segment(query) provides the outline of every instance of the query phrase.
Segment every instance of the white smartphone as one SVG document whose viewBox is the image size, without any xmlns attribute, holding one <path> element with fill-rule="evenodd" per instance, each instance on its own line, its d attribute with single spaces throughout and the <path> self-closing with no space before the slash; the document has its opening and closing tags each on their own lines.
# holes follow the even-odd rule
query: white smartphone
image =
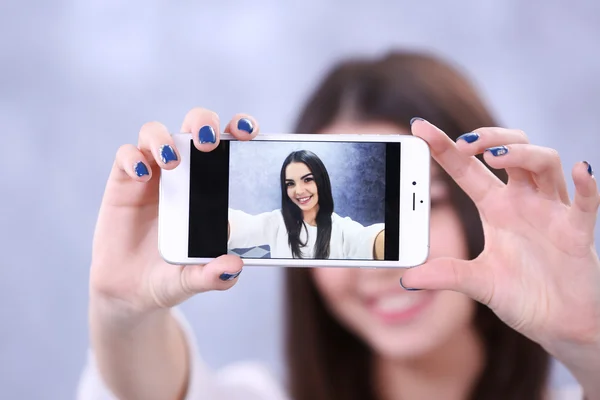
<svg viewBox="0 0 600 400">
<path fill-rule="evenodd" d="M 410 267 L 424 263 L 429 252 L 430 187 L 430 152 L 425 140 L 409 135 L 305 134 L 261 134 L 250 141 L 238 141 L 232 135 L 222 134 L 220 144 L 213 152 L 201 152 L 195 148 L 190 134 L 173 134 L 182 161 L 178 167 L 161 173 L 159 209 L 159 251 L 166 261 L 173 264 L 204 264 L 223 254 L 236 254 L 243 258 L 245 265 L 320 267 Z"/>
</svg>

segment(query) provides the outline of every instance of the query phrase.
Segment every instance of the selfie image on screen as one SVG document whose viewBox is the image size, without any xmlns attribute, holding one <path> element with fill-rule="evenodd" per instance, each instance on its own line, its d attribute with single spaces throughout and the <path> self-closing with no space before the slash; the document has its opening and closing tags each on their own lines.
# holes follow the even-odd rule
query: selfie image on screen
<svg viewBox="0 0 600 400">
<path fill-rule="evenodd" d="M 398 226 L 399 144 L 341 142 L 223 141 L 216 152 L 204 153 L 192 149 L 190 187 L 190 219 L 189 252 L 191 257 L 215 256 L 213 249 L 217 247 L 225 253 L 236 254 L 243 258 L 360 260 L 382 260 L 397 259 Z M 209 236 L 194 221 L 203 221 L 204 228 L 210 225 Z M 206 170 L 214 171 L 211 179 L 206 177 Z M 218 180 L 213 174 L 220 170 Z M 392 184 L 390 194 L 390 179 L 397 184 Z"/>
<path fill-rule="evenodd" d="M 374 259 L 376 238 L 380 236 L 383 259 L 385 220 L 384 200 L 385 194 L 385 144 L 343 143 L 304 143 L 258 142 L 232 142 L 230 151 L 229 226 L 228 252 L 248 258 L 307 258 L 330 259 Z"/>
</svg>

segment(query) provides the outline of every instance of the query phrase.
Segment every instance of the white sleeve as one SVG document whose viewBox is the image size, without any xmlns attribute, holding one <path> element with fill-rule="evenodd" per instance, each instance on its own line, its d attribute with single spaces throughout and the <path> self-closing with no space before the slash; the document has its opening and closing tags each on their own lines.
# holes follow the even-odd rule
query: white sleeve
<svg viewBox="0 0 600 400">
<path fill-rule="evenodd" d="M 368 259 L 372 260 L 374 257 L 374 245 L 377 235 L 385 228 L 385 224 L 381 223 L 368 226 L 364 226 L 348 217 L 343 218 L 339 217 L 335 219 L 339 223 L 342 234 L 343 242 L 343 253 L 345 258 L 352 259 Z"/>
<path fill-rule="evenodd" d="M 290 400 L 265 367 L 258 363 L 248 362 L 242 362 L 234 364 L 214 372 L 210 370 L 200 357 L 191 328 L 182 313 L 174 309 L 173 314 L 180 324 L 187 340 L 190 351 L 190 379 L 185 400 Z M 93 352 L 89 350 L 87 364 L 80 379 L 77 394 L 77 400 L 118 400 L 110 391 L 103 381 L 96 364 Z"/>
<path fill-rule="evenodd" d="M 241 248 L 245 248 L 264 245 L 268 244 L 276 234 L 279 223 L 280 213 L 278 210 L 263 213 L 256 215 L 251 215 L 238 210 L 229 209 L 229 223 L 230 231 L 228 243 L 228 249 Z"/>
</svg>

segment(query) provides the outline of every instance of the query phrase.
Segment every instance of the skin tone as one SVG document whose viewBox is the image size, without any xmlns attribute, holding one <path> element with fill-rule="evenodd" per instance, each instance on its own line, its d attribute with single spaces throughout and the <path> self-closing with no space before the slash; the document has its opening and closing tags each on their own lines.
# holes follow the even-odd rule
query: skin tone
<svg viewBox="0 0 600 400">
<path fill-rule="evenodd" d="M 472 298 L 489 306 L 505 323 L 538 343 L 569 368 L 581 384 L 589 400 L 600 399 L 600 317 L 600 264 L 592 239 L 600 198 L 595 179 L 589 175 L 585 163 L 574 165 L 575 198 L 569 200 L 559 158 L 552 150 L 530 145 L 521 131 L 492 128 L 478 128 L 479 141 L 454 143 L 436 127 L 422 120 L 412 125 L 412 133 L 428 142 L 435 160 L 474 201 L 483 218 L 486 243 L 483 253 L 476 260 L 464 261 L 464 239 L 455 228 L 452 211 L 437 207 L 436 233 L 446 229 L 449 236 L 437 239 L 434 256 L 421 266 L 404 271 L 357 271 L 340 276 L 335 288 L 327 287 L 315 276 L 332 312 L 377 352 L 376 374 L 384 395 L 391 398 L 400 394 L 409 398 L 439 398 L 431 381 L 446 387 L 451 398 L 463 398 L 482 363 L 477 337 L 471 339 Z M 222 282 L 221 274 L 241 271 L 241 258 L 227 254 L 206 265 L 175 267 L 160 259 L 157 242 L 158 179 L 161 169 L 177 168 L 178 160 L 163 164 L 159 152 L 162 145 L 171 145 L 177 153 L 167 129 L 157 122 L 142 126 L 137 144 L 120 147 L 105 190 L 95 232 L 90 277 L 90 334 L 102 378 L 117 398 L 170 399 L 183 398 L 189 375 L 188 347 L 180 329 L 169 309 L 198 293 L 231 288 L 238 278 Z M 217 114 L 205 109 L 194 109 L 186 115 L 180 132 L 191 132 L 196 148 L 210 152 L 218 143 L 220 123 Z M 257 122 L 247 115 L 236 115 L 224 128 L 241 140 L 251 140 L 259 131 Z M 472 156 L 497 145 L 506 145 L 509 153 L 496 157 L 486 151 L 485 160 L 494 168 L 507 168 L 511 181 L 505 186 Z M 200 143 L 197 132 L 205 125 L 212 126 L 217 136 L 216 144 Z M 402 273 L 403 286 L 426 289 L 409 298 L 398 292 L 398 273 Z M 409 318 L 394 312 L 410 301 L 422 307 Z M 255 126 L 252 134 L 237 130 L 237 120 L 247 116 Z M 142 160 L 151 173 L 138 178 L 134 165 Z M 338 299 L 345 299 L 357 314 L 353 317 Z M 444 298 L 454 306 L 447 309 L 439 299 Z M 363 326 L 363 320 L 376 324 L 374 328 Z M 428 329 L 417 336 L 415 326 Z M 372 275 L 362 285 L 362 273 Z M 456 233 L 452 246 L 445 244 Z M 453 345 L 462 352 L 453 354 Z M 410 347 L 403 341 L 414 340 Z"/>
<path fill-rule="evenodd" d="M 319 208 L 319 199 L 317 187 L 314 177 L 312 173 L 306 164 L 294 162 L 289 164 L 286 168 L 286 174 L 285 183 L 287 190 L 287 194 L 291 201 L 295 204 L 302 210 L 304 221 L 311 226 L 316 226 L 316 218 Z"/>
</svg>

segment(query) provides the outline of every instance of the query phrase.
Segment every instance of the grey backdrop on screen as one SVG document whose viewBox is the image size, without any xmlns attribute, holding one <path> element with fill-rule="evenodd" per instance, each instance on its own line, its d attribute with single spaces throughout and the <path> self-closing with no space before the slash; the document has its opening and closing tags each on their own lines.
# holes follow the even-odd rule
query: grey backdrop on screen
<svg viewBox="0 0 600 400">
<path fill-rule="evenodd" d="M 365 226 L 385 221 L 385 143 L 344 143 L 304 142 L 256 142 L 232 142 L 230 156 L 230 207 L 252 214 L 270 211 L 281 208 L 280 170 L 284 160 L 291 151 L 304 149 L 314 152 L 323 162 L 330 177 L 335 208 L 335 212 L 343 217 L 349 217 Z"/>
</svg>

